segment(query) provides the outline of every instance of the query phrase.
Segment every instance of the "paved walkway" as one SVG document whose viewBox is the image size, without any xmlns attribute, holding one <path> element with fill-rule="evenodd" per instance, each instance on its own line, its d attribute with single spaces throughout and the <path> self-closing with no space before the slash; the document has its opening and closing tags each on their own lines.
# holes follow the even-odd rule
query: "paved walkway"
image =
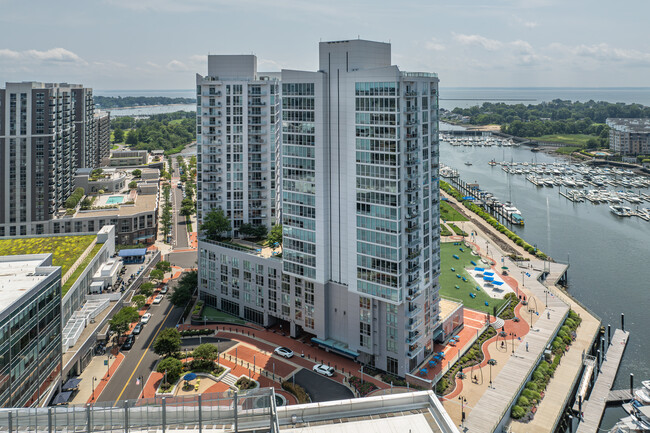
<svg viewBox="0 0 650 433">
<path fill-rule="evenodd" d="M 108 359 L 107 355 L 98 356 L 94 356 L 84 370 L 78 377 L 82 379 L 79 385 L 79 389 L 77 393 L 70 403 L 81 405 L 94 402 L 104 389 L 108 382 L 119 366 L 124 358 L 123 353 L 118 353 L 117 357 L 111 354 L 108 367 L 103 363 Z"/>
</svg>

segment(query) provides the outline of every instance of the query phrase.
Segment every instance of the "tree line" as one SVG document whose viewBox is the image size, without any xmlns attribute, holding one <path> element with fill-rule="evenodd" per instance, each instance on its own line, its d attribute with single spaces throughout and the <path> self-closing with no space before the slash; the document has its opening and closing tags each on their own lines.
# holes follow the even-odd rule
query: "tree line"
<svg viewBox="0 0 650 433">
<path fill-rule="evenodd" d="M 136 119 L 128 116 L 111 119 L 111 125 L 114 135 L 114 142 L 119 143 L 124 142 L 136 150 L 152 150 L 161 149 L 166 151 L 179 150 L 196 139 L 195 112 L 176 112 L 154 115 L 144 119 Z"/>
<path fill-rule="evenodd" d="M 130 96 L 124 97 L 118 96 L 114 97 L 108 96 L 99 96 L 95 95 L 93 98 L 95 103 L 98 107 L 103 109 L 118 108 L 144 106 L 180 104 L 191 104 L 196 103 L 196 99 L 179 97 L 175 98 L 158 96 Z"/>
</svg>

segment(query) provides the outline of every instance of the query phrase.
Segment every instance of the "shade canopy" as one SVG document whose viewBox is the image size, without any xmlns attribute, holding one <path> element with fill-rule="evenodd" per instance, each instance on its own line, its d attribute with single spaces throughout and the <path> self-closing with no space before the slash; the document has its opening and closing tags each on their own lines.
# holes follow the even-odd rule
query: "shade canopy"
<svg viewBox="0 0 650 433">
<path fill-rule="evenodd" d="M 485 269 L 480 267 L 476 267 L 475 266 L 474 271 L 483 272 L 485 271 Z"/>
<path fill-rule="evenodd" d="M 483 273 L 488 276 L 493 276 L 494 274 L 494 272 L 489 272 L 487 271 Z"/>
<path fill-rule="evenodd" d="M 483 279 L 485 281 L 491 282 L 494 281 L 494 277 L 484 276 Z"/>
<path fill-rule="evenodd" d="M 67 404 L 69 401 L 72 395 L 72 391 L 64 391 L 58 394 L 57 394 L 53 401 L 52 400 L 52 405 L 56 405 Z"/>
<path fill-rule="evenodd" d="M 499 286 L 503 285 L 505 283 L 501 281 L 493 281 L 493 284 Z"/>
<path fill-rule="evenodd" d="M 68 380 L 67 380 L 63 386 L 62 385 L 62 390 L 66 391 L 76 389 L 81 381 L 83 379 L 76 378 L 72 378 Z"/>
<path fill-rule="evenodd" d="M 471 196 L 466 196 L 461 199 L 465 200 L 475 200 L 475 198 Z"/>
<path fill-rule="evenodd" d="M 197 378 L 197 375 L 195 373 L 191 372 L 192 373 L 188 373 L 184 376 L 184 380 L 189 381 L 191 381 Z"/>
</svg>

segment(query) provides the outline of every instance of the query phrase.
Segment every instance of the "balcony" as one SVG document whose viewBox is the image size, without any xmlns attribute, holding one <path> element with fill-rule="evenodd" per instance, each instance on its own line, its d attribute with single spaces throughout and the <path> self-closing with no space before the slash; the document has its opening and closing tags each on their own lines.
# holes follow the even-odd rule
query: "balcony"
<svg viewBox="0 0 650 433">
<path fill-rule="evenodd" d="M 420 229 L 420 228 L 419 224 L 415 224 L 408 226 L 405 228 L 405 232 L 411 234 L 409 233 L 413 233 Z"/>
<path fill-rule="evenodd" d="M 412 193 L 420 190 L 420 189 L 419 185 L 412 183 L 407 186 L 406 191 L 408 193 Z"/>
<path fill-rule="evenodd" d="M 415 358 L 425 349 L 425 345 L 421 345 L 415 344 L 413 348 L 409 347 L 409 352 L 408 350 L 407 355 L 410 359 Z"/>
<path fill-rule="evenodd" d="M 253 99 L 254 100 L 249 100 L 248 105 L 252 107 L 257 106 L 266 106 L 266 102 L 261 100 Z"/>
<path fill-rule="evenodd" d="M 406 287 L 410 289 L 413 288 L 419 284 L 420 280 L 420 278 L 418 277 L 415 279 L 411 280 L 407 282 Z"/>
<path fill-rule="evenodd" d="M 423 335 L 424 334 L 416 331 L 414 334 L 413 332 L 411 337 L 410 335 L 406 340 L 407 344 L 412 345 L 416 344 L 418 342 L 422 339 Z"/>
<path fill-rule="evenodd" d="M 420 162 L 418 158 L 410 158 L 406 160 L 406 166 L 414 166 L 418 164 Z"/>
<path fill-rule="evenodd" d="M 423 319 L 421 318 L 419 319 L 409 319 L 409 323 L 407 323 L 406 328 L 408 331 L 413 332 L 417 330 L 423 323 Z"/>
<path fill-rule="evenodd" d="M 412 252 L 407 255 L 407 260 L 410 260 L 417 257 L 421 254 L 421 249 L 418 248 L 418 249 Z"/>
<path fill-rule="evenodd" d="M 420 214 L 418 209 L 413 209 L 408 212 L 405 214 L 407 220 L 411 220 L 419 217 Z"/>
<path fill-rule="evenodd" d="M 404 109 L 404 113 L 412 113 L 418 111 L 417 106 L 409 106 Z"/>
<path fill-rule="evenodd" d="M 411 302 L 412 302 L 418 299 L 423 293 L 423 291 L 416 287 L 408 292 L 409 293 L 406 297 L 407 300 Z"/>
<path fill-rule="evenodd" d="M 417 92 L 415 91 L 406 91 L 404 95 L 406 97 L 412 98 L 417 96 Z"/>
</svg>

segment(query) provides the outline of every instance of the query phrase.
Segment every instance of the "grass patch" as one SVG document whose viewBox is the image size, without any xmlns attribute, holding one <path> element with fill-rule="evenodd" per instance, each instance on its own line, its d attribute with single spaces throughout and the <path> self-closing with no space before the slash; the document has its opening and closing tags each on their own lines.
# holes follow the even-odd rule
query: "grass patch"
<svg viewBox="0 0 650 433">
<path fill-rule="evenodd" d="M 582 147 L 574 146 L 566 146 L 564 147 L 556 148 L 555 153 L 567 155 L 571 154 L 575 152 L 583 150 L 582 149 Z"/>
<path fill-rule="evenodd" d="M 186 216 L 186 225 L 187 229 L 186 229 L 188 233 L 190 233 L 194 230 L 193 229 L 190 216 Z"/>
<path fill-rule="evenodd" d="M 246 323 L 245 321 L 237 317 L 215 309 L 208 306 L 204 306 L 203 312 L 203 316 L 206 320 L 211 321 L 216 321 L 237 324 L 241 325 Z"/>
<path fill-rule="evenodd" d="M 468 221 L 468 219 L 455 209 L 448 203 L 444 201 L 440 201 L 440 212 L 441 218 L 445 221 Z"/>
<path fill-rule="evenodd" d="M 96 237 L 95 235 L 88 235 L 86 236 L 63 236 L 32 238 L 28 238 L 6 239 L 0 240 L 0 255 L 20 255 L 53 253 L 52 262 L 53 266 L 61 266 L 62 277 L 68 271 L 78 258 L 88 247 Z"/>
<path fill-rule="evenodd" d="M 550 135 L 545 135 L 537 137 L 525 137 L 530 139 L 542 141 L 557 142 L 566 144 L 576 146 L 584 147 L 589 139 L 594 138 L 598 138 L 597 136 L 584 134 L 552 134 Z"/>
<path fill-rule="evenodd" d="M 440 228 L 441 230 L 440 235 L 443 236 L 450 236 L 453 234 L 445 225 L 441 225 Z"/>
<path fill-rule="evenodd" d="M 62 296 L 64 296 L 77 280 L 89 264 L 99 251 L 104 244 L 96 244 L 90 252 L 86 257 L 70 276 L 66 282 L 62 287 Z"/>
<path fill-rule="evenodd" d="M 506 301 L 502 299 L 492 298 L 482 290 L 476 290 L 477 283 L 474 279 L 465 269 L 475 267 L 469 262 L 473 261 L 480 265 L 479 261 L 479 257 L 471 254 L 471 248 L 464 247 L 462 243 L 459 245 L 454 245 L 455 241 L 454 242 L 441 243 L 441 249 L 440 254 L 441 258 L 440 285 L 440 296 L 446 298 L 463 301 L 464 307 L 488 313 L 493 314 L 494 308 L 499 309 Z M 475 299 L 469 296 L 470 293 L 476 294 Z M 454 259 L 454 254 L 460 259 Z M 462 277 L 465 277 L 467 281 L 463 281 Z M 464 250 L 460 252 L 460 247 Z M 458 274 L 462 278 L 457 278 Z M 484 302 L 488 302 L 487 307 Z M 455 269 L 453 272 L 451 268 Z"/>
<path fill-rule="evenodd" d="M 455 224 L 454 223 L 450 223 L 449 225 L 456 235 L 464 236 L 468 236 L 468 234 Z"/>
</svg>

